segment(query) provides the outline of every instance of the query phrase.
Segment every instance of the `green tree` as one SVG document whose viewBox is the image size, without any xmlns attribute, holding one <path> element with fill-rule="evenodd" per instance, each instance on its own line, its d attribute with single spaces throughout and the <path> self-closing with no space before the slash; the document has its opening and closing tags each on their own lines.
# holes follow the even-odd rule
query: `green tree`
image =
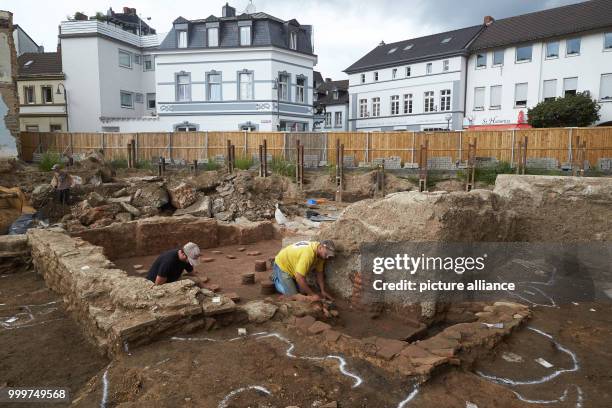
<svg viewBox="0 0 612 408">
<path fill-rule="evenodd" d="M 600 117 L 599 113 L 600 105 L 590 97 L 589 91 L 585 92 L 541 102 L 539 104 L 528 110 L 528 123 L 535 128 L 558 127 L 584 127 L 589 126 L 596 122 Z"/>
</svg>

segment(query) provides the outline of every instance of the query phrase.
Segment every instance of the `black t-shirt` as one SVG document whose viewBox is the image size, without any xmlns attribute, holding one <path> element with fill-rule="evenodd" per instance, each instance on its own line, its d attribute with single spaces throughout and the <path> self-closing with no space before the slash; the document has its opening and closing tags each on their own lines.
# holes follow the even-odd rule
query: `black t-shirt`
<svg viewBox="0 0 612 408">
<path fill-rule="evenodd" d="M 155 260 L 148 273 L 147 277 L 150 281 L 155 282 L 157 276 L 163 277 L 167 278 L 167 283 L 173 282 L 179 279 L 183 271 L 192 272 L 193 268 L 188 262 L 184 262 L 179 259 L 178 253 L 179 249 L 173 249 L 163 253 Z"/>
</svg>

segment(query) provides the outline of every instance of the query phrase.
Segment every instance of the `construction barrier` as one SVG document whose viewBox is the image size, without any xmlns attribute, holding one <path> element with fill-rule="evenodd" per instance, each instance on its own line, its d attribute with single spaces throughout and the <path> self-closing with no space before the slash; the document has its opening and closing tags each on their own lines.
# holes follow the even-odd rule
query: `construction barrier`
<svg viewBox="0 0 612 408">
<path fill-rule="evenodd" d="M 417 163 L 420 146 L 428 142 L 428 160 L 444 159 L 445 162 L 464 163 L 468 158 L 469 145 L 473 139 L 477 140 L 476 157 L 493 158 L 513 164 L 517 163 L 519 142 L 528 139 L 528 159 L 549 159 L 560 164 L 572 162 L 577 154 L 578 146 L 582 146 L 581 156 L 592 166 L 596 166 L 599 160 L 612 158 L 612 127 L 592 127 L 588 128 L 554 128 L 493 131 L 409 132 L 405 131 L 385 132 L 225 132 L 210 131 L 200 132 L 112 133 L 62 133 L 20 132 L 22 159 L 31 161 L 44 152 L 78 155 L 94 149 L 101 149 L 109 160 L 127 159 L 127 145 L 134 140 L 137 160 L 157 161 L 160 156 L 167 160 L 187 162 L 222 159 L 226 153 L 228 139 L 234 145 L 237 157 L 257 158 L 260 144 L 266 139 L 269 154 L 295 162 L 295 150 L 297 139 L 303 145 L 306 163 L 317 161 L 330 164 L 335 164 L 334 150 L 338 139 L 344 146 L 344 160 L 356 166 L 360 163 L 371 163 L 377 159 L 393 157 L 400 158 L 402 163 Z"/>
</svg>

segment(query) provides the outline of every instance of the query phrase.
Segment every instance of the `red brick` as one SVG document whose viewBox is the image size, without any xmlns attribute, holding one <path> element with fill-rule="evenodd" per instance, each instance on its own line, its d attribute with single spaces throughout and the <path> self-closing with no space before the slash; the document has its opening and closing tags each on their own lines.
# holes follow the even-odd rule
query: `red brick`
<svg viewBox="0 0 612 408">
<path fill-rule="evenodd" d="M 250 251 L 246 253 L 249 256 L 256 256 L 261 255 L 261 252 L 257 251 Z"/>
<path fill-rule="evenodd" d="M 233 255 L 226 255 L 226 258 L 231 259 L 235 259 L 237 258 Z"/>
</svg>

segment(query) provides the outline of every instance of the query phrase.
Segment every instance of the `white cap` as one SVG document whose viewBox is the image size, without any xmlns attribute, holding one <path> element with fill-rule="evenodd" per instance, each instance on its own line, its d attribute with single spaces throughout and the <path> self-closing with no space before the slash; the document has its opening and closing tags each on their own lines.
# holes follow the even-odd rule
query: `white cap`
<svg viewBox="0 0 612 408">
<path fill-rule="evenodd" d="M 183 248 L 183 253 L 187 256 L 188 260 L 188 261 L 192 266 L 196 266 L 198 263 L 198 258 L 200 255 L 200 250 L 197 244 L 196 244 L 192 242 L 188 242 Z"/>
</svg>

